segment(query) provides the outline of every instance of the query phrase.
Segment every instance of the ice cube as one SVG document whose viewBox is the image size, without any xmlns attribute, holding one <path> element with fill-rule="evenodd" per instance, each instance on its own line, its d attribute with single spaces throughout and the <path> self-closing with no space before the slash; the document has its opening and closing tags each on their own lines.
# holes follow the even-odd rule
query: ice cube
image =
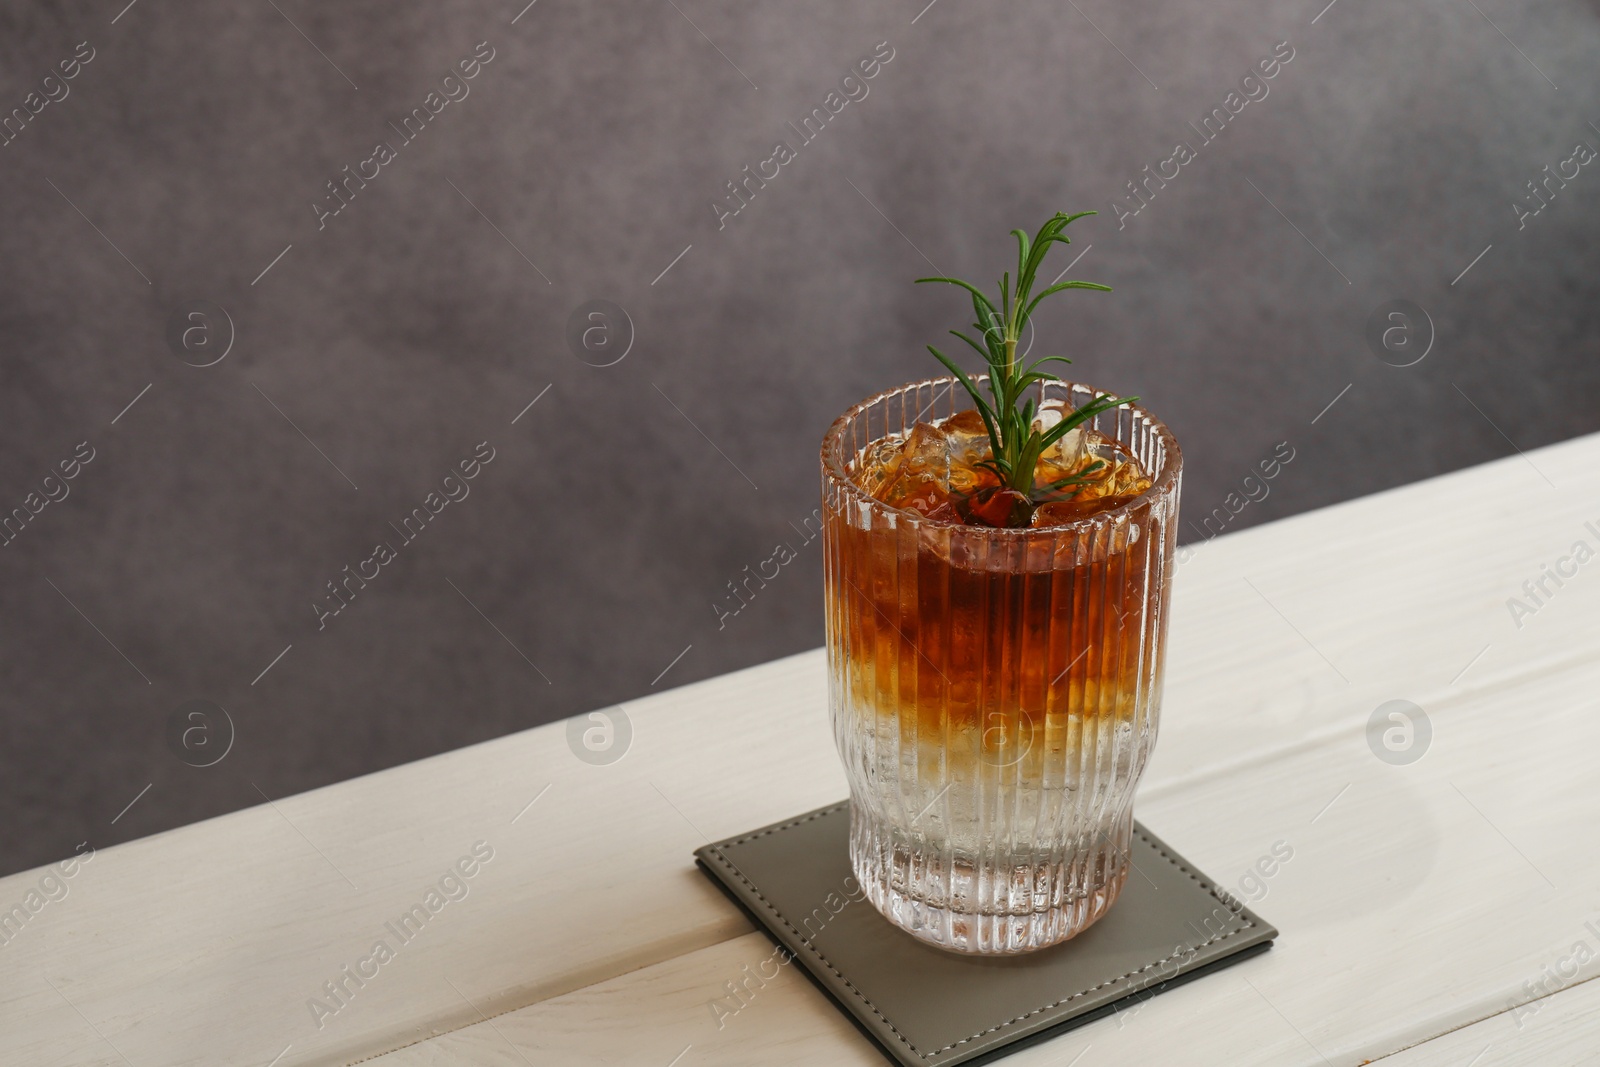
<svg viewBox="0 0 1600 1067">
<path fill-rule="evenodd" d="M 1071 486 L 1056 488 L 1063 480 L 1079 477 L 1090 461 L 1085 456 L 1085 441 L 1086 431 L 1081 427 L 1075 427 L 1045 449 L 1039 459 L 1034 476 L 1035 498 L 1057 496 L 1071 493 Z"/>
<path fill-rule="evenodd" d="M 899 453 L 894 472 L 884 482 L 875 496 L 892 507 L 911 508 L 926 513 L 949 500 L 951 435 L 941 427 L 926 423 L 917 423 L 905 438 L 897 440 Z"/>
<path fill-rule="evenodd" d="M 957 413 L 939 424 L 948 436 L 952 459 L 971 465 L 980 460 L 990 458 L 991 448 L 987 428 L 980 413 L 973 408 Z"/>
<path fill-rule="evenodd" d="M 940 427 L 950 433 L 965 436 L 974 436 L 987 439 L 987 430 L 981 413 L 976 409 L 965 409 L 946 418 L 939 423 Z"/>
<path fill-rule="evenodd" d="M 969 495 L 996 481 L 993 473 L 978 465 L 992 458 L 992 450 L 986 424 L 977 410 L 969 409 L 957 413 L 940 424 L 950 438 L 950 467 L 947 484 L 952 492 L 963 495 Z"/>
<path fill-rule="evenodd" d="M 901 458 L 902 441 L 896 438 L 883 438 L 872 442 L 864 449 L 852 472 L 854 481 L 870 495 L 880 497 L 883 490 L 893 479 L 898 471 Z"/>
<path fill-rule="evenodd" d="M 1089 431 L 1086 453 L 1105 464 L 1096 475 L 1096 482 L 1079 496 L 1127 498 L 1143 492 L 1151 486 L 1151 481 L 1130 451 L 1119 442 L 1095 431 Z"/>
<path fill-rule="evenodd" d="M 952 443 L 951 436 L 944 428 L 927 423 L 917 423 L 905 441 L 902 450 L 902 470 L 917 477 L 927 477 L 936 479 L 942 483 L 945 479 L 949 464 Z"/>
<path fill-rule="evenodd" d="M 1081 425 L 1068 431 L 1047 447 L 1040 457 L 1042 461 L 1063 469 L 1071 469 L 1077 465 L 1084 453 L 1086 432 Z"/>
<path fill-rule="evenodd" d="M 1034 427 L 1042 432 L 1047 431 L 1060 422 L 1067 410 L 1067 406 L 1064 402 L 1057 400 L 1047 400 L 1041 403 L 1033 421 Z"/>
</svg>

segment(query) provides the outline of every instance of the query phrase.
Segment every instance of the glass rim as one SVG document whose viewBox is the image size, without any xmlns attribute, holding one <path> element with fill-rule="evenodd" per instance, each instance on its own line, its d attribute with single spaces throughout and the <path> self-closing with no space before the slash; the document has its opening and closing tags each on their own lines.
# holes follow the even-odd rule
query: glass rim
<svg viewBox="0 0 1600 1067">
<path fill-rule="evenodd" d="M 1066 532 L 1109 526 L 1126 517 L 1136 508 L 1173 492 L 1182 470 L 1182 453 L 1174 436 L 1164 422 L 1139 403 L 1124 403 L 1107 411 L 1134 411 L 1144 418 L 1163 445 L 1163 462 L 1160 472 L 1152 476 L 1151 487 L 1113 508 L 1070 522 L 1041 527 L 988 527 L 929 517 L 913 509 L 894 507 L 870 495 L 850 477 L 842 462 L 845 450 L 841 445 L 850 423 L 869 408 L 892 397 L 924 388 L 959 387 L 961 382 L 953 376 L 946 375 L 909 382 L 874 394 L 851 406 L 831 424 L 822 441 L 821 456 L 824 475 L 854 503 L 862 503 L 878 511 L 892 514 L 917 526 L 964 531 L 983 536 L 1054 537 Z M 1075 388 L 1089 391 L 1096 397 L 1113 395 L 1085 383 L 1055 378 L 1039 385 L 1055 385 L 1069 392 Z M 986 381 L 988 374 L 971 376 L 974 383 Z"/>
</svg>

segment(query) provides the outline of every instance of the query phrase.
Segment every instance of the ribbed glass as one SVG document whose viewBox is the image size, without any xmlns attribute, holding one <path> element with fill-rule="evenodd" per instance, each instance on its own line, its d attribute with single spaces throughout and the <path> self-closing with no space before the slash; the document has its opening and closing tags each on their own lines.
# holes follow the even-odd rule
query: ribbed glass
<svg viewBox="0 0 1600 1067">
<path fill-rule="evenodd" d="M 826 617 L 832 723 L 851 789 L 851 863 L 870 901 L 893 922 L 917 937 L 954 951 L 988 954 L 1016 954 L 1061 942 L 1093 924 L 1114 902 L 1128 874 L 1133 794 L 1156 736 L 1181 473 L 1181 454 L 1166 427 L 1134 404 L 1106 412 L 1087 425 L 1125 444 L 1154 480 L 1148 491 L 1113 510 L 1058 528 L 997 529 L 956 525 L 885 505 L 866 494 L 849 475 L 870 443 L 969 406 L 960 387 L 941 377 L 871 397 L 842 416 L 827 433 L 822 450 Z M 1081 384 L 1046 383 L 1041 399 L 1068 399 L 1075 408 L 1101 393 Z"/>
</svg>

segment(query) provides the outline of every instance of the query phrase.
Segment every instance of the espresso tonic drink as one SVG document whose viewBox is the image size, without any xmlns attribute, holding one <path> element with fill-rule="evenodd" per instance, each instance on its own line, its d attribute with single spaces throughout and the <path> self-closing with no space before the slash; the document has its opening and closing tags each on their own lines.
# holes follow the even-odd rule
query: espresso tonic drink
<svg viewBox="0 0 1600 1067">
<path fill-rule="evenodd" d="M 1067 434 L 1040 455 L 1032 497 L 1006 491 L 989 466 L 989 436 L 978 412 L 960 409 L 960 391 L 943 378 L 880 394 L 849 411 L 830 429 L 823 450 L 826 621 L 833 727 L 852 790 L 851 862 L 874 906 L 911 934 L 955 951 L 996 954 L 1023 952 L 1061 942 L 1090 925 L 1110 907 L 1127 878 L 1133 792 L 1155 738 L 1181 467 L 1179 451 L 1165 427 L 1134 404 L 1112 408 Z M 1045 427 L 1102 393 L 1069 382 L 1042 383 L 1037 420 Z"/>
</svg>

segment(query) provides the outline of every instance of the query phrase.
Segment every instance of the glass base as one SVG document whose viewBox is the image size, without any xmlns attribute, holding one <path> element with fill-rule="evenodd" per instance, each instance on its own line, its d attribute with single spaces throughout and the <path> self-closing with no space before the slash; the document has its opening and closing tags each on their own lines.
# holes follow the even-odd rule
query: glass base
<svg viewBox="0 0 1600 1067">
<path fill-rule="evenodd" d="M 1126 882 L 1133 820 L 1131 808 L 1086 831 L 1078 844 L 1050 850 L 987 851 L 980 855 L 935 846 L 891 828 L 860 804 L 851 802 L 850 862 L 868 900 L 890 921 L 913 936 L 944 949 L 967 954 L 1015 955 L 1062 943 L 1090 927 L 1110 909 Z"/>
</svg>

